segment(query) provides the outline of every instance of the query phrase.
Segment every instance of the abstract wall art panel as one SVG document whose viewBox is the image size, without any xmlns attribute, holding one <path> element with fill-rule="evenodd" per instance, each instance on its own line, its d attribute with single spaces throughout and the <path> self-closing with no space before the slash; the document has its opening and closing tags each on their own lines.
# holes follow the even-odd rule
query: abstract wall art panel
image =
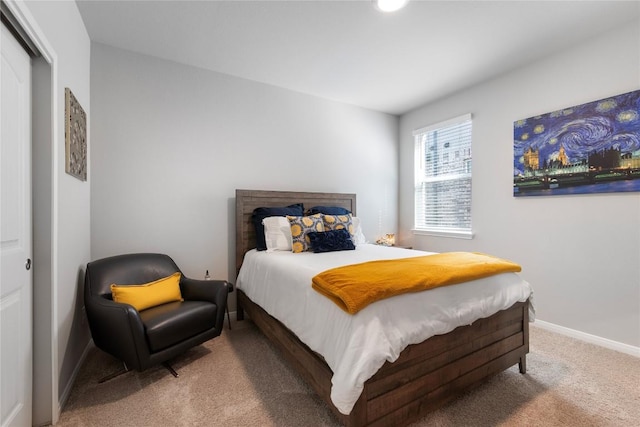
<svg viewBox="0 0 640 427">
<path fill-rule="evenodd" d="M 83 181 L 87 180 L 87 122 L 85 112 L 69 88 L 65 88 L 65 172 Z"/>
<path fill-rule="evenodd" d="M 627 93 L 524 119 L 514 122 L 514 175 L 513 186 L 514 196 L 538 196 L 640 191 L 640 90 Z"/>
</svg>

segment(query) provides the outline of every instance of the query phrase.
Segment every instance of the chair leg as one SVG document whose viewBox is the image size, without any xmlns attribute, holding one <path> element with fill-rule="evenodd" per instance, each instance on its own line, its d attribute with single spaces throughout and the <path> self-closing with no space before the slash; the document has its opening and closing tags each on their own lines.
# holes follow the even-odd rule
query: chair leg
<svg viewBox="0 0 640 427">
<path fill-rule="evenodd" d="M 179 375 L 172 367 L 168 362 L 163 362 L 162 365 L 176 378 L 180 377 L 179 376 Z"/>
<path fill-rule="evenodd" d="M 230 331 L 232 329 L 231 327 L 231 323 L 230 314 L 228 306 L 226 306 L 226 311 L 228 322 L 228 326 Z"/>
<path fill-rule="evenodd" d="M 121 375 L 128 372 L 129 370 L 125 363 L 123 361 L 123 369 L 107 375 L 99 380 L 98 383 L 103 383 Z"/>
</svg>

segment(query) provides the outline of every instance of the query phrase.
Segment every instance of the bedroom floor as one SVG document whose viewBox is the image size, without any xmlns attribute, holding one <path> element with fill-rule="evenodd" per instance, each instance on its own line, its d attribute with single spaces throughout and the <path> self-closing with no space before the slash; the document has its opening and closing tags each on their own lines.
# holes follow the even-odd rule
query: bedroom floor
<svg viewBox="0 0 640 427">
<path fill-rule="evenodd" d="M 142 372 L 130 372 L 102 384 L 97 383 L 98 379 L 120 368 L 120 362 L 92 346 L 78 377 L 57 426 L 259 426 L 335 426 L 339 425 L 329 410 L 294 372 L 250 321 L 234 322 L 232 331 L 226 328 L 221 336 L 191 350 L 174 360 L 172 364 L 181 376 L 175 379 L 161 366 Z M 640 359 L 537 328 L 534 323 L 530 329 L 530 351 L 527 362 L 528 374 L 520 375 L 516 366 L 498 375 L 486 384 L 420 420 L 413 426 L 633 426 L 640 417 Z"/>
</svg>

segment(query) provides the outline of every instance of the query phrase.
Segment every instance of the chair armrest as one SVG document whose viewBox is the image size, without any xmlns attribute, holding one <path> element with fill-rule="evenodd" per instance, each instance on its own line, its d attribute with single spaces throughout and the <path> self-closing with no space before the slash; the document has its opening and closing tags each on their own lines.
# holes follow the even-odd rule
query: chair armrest
<svg viewBox="0 0 640 427">
<path fill-rule="evenodd" d="M 194 300 L 209 301 L 215 304 L 219 307 L 225 308 L 230 285 L 227 281 L 221 280 L 201 280 L 191 279 L 183 276 L 180 284 L 182 296 L 185 300 Z"/>
<path fill-rule="evenodd" d="M 140 361 L 148 358 L 149 352 L 146 342 L 143 323 L 136 309 L 129 304 L 119 303 L 100 296 L 91 296 L 85 300 L 87 316 L 94 344 L 99 348 L 122 360 L 131 368 L 140 369 Z"/>
</svg>

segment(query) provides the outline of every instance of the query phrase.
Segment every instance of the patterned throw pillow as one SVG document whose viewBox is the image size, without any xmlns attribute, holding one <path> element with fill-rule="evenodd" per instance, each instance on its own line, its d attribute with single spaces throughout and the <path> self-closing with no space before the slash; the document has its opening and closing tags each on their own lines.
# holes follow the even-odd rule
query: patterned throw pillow
<svg viewBox="0 0 640 427">
<path fill-rule="evenodd" d="M 350 213 L 345 215 L 324 215 L 323 219 L 324 223 L 325 230 L 329 230 L 346 229 L 353 237 L 355 229 L 353 225 L 352 216 Z"/>
<path fill-rule="evenodd" d="M 323 214 L 315 214 L 317 215 L 303 216 L 287 216 L 291 226 L 292 244 L 292 250 L 294 253 L 298 253 L 310 250 L 310 242 L 307 233 L 310 232 L 324 232 Z"/>
</svg>

